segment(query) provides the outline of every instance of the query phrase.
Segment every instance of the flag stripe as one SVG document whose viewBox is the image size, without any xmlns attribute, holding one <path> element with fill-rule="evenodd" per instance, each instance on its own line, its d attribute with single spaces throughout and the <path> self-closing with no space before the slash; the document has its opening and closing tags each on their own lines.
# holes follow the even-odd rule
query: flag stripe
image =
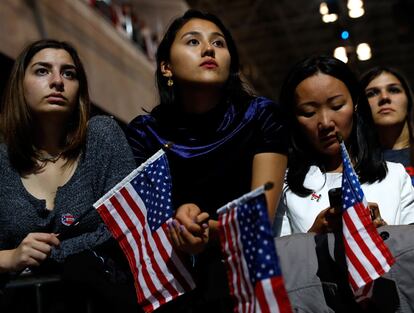
<svg viewBox="0 0 414 313">
<path fill-rule="evenodd" d="M 356 250 L 355 254 L 361 258 L 361 263 L 363 263 L 367 269 L 372 280 L 373 278 L 374 280 L 386 272 L 382 265 L 387 263 L 374 241 L 371 238 L 377 234 L 374 226 L 371 221 L 367 226 L 363 225 L 358 217 L 360 217 L 365 213 L 360 213 L 362 204 L 354 205 L 354 209 L 349 209 L 343 216 L 346 225 L 345 231 L 350 232 L 345 235 L 349 238 L 351 237 L 356 242 L 349 242 L 350 247 Z M 362 210 L 369 210 L 366 208 L 362 207 Z M 356 226 L 357 223 L 361 225 Z"/>
<path fill-rule="evenodd" d="M 168 235 L 167 223 L 172 220 L 173 212 L 171 205 L 171 181 L 168 164 L 165 153 L 161 150 L 130 174 L 93 205 L 97 210 L 113 235 L 119 243 L 128 260 L 134 279 L 138 302 L 145 312 L 150 313 L 165 303 L 195 287 L 194 281 L 178 253 L 174 250 Z"/>
<path fill-rule="evenodd" d="M 371 239 L 371 241 L 367 240 L 370 245 L 370 250 L 376 257 L 381 264 L 385 264 L 388 263 L 389 267 L 386 267 L 386 273 L 390 268 L 390 267 L 395 261 L 390 252 L 390 251 L 384 243 L 383 239 L 379 235 L 376 229 L 371 220 L 371 217 L 369 212 L 368 203 L 364 200 L 364 205 L 361 204 L 357 207 L 356 212 L 360 218 L 363 225 L 365 225 L 367 232 Z M 384 272 L 380 274 L 381 276 Z"/>
<path fill-rule="evenodd" d="M 241 313 L 291 313 L 292 309 L 281 276 L 273 238 L 267 212 L 265 198 L 263 192 L 248 199 L 245 195 L 241 197 L 246 203 L 242 205 L 240 200 L 233 201 L 230 209 L 225 206 L 219 213 L 219 224 L 220 238 L 228 272 L 230 290 L 235 301 L 234 312 Z"/>
<path fill-rule="evenodd" d="M 100 207 L 98 211 L 107 225 L 112 225 L 111 230 L 116 238 L 122 237 L 121 240 L 117 239 L 124 251 L 129 251 L 126 255 L 130 265 L 131 270 L 134 276 L 142 275 L 138 269 L 136 265 L 139 264 L 136 259 L 138 259 L 135 254 L 138 250 L 134 251 L 126 237 L 131 235 L 130 234 L 126 234 L 121 230 L 120 223 L 125 227 L 125 226 L 122 220 L 116 212 L 111 203 L 103 203 Z M 150 294 L 145 286 L 141 286 L 138 280 L 134 280 L 134 283 L 138 301 L 142 306 L 147 307 L 151 307 L 151 301 L 156 299 L 148 299 L 150 296 Z M 147 290 L 147 295 L 143 294 Z M 119 220 L 120 224 L 116 221 Z"/>
<path fill-rule="evenodd" d="M 354 266 L 354 263 L 350 261 L 348 255 L 346 255 L 346 260 L 348 267 L 348 275 L 350 284 L 353 290 L 357 290 L 359 288 L 357 284 L 356 285 L 356 281 L 362 282 L 363 283 L 364 282 L 359 273 Z M 344 245 L 346 244 L 344 240 Z M 346 254 L 348 250 L 345 250 L 346 252 Z"/>
<path fill-rule="evenodd" d="M 164 267 L 167 267 L 169 271 L 162 271 L 162 274 L 170 281 L 176 278 L 175 287 L 179 291 L 176 295 L 181 294 L 186 290 L 194 289 L 195 285 L 190 274 L 186 269 L 182 261 L 175 251 L 172 248 L 171 242 L 167 234 L 168 230 L 165 222 L 156 232 L 153 232 L 151 240 L 151 248 L 160 253 L 156 255 L 156 261 Z M 146 211 L 136 210 L 144 205 L 140 197 L 132 186 L 126 184 L 125 188 L 128 190 L 128 194 L 124 194 L 124 198 L 127 199 L 128 206 L 125 206 L 126 209 L 131 208 L 131 210 L 135 212 L 141 216 L 140 220 L 146 220 L 147 217 L 142 214 Z M 138 227 L 139 232 L 144 231 L 139 227 L 141 223 L 135 223 Z M 147 232 L 150 232 L 147 225 Z M 167 222 L 171 220 L 170 217 Z M 158 255 L 162 256 L 160 259 Z"/>
<path fill-rule="evenodd" d="M 226 249 L 229 253 L 227 265 L 228 269 L 228 277 L 231 282 L 230 289 L 232 295 L 237 298 L 238 312 L 251 312 L 252 309 L 247 308 L 252 305 L 249 303 L 252 292 L 249 292 L 249 287 L 246 282 L 240 256 L 241 253 L 237 243 L 237 239 L 239 236 L 237 228 L 237 224 L 235 221 L 235 211 L 233 211 L 228 214 L 222 215 L 225 220 L 224 232 L 226 236 L 225 243 Z"/>
<path fill-rule="evenodd" d="M 363 232 L 359 233 L 361 242 L 361 244 L 365 244 L 369 253 L 371 253 L 369 258 L 374 266 L 376 271 L 379 275 L 383 275 L 385 268 L 388 272 L 389 268 L 387 265 L 384 269 L 382 264 L 387 264 L 388 262 L 383 253 L 384 248 L 389 251 L 384 244 L 378 246 L 378 237 L 380 241 L 382 239 L 377 232 L 375 227 L 372 222 L 369 212 L 368 206 L 363 206 L 363 204 L 359 204 L 355 206 L 355 211 L 351 210 L 349 214 L 355 214 L 360 218 L 353 218 L 355 229 L 363 229 Z M 366 220 L 364 223 L 364 219 Z"/>
<path fill-rule="evenodd" d="M 120 205 L 118 200 L 118 196 L 116 196 L 109 199 L 109 200 L 115 209 L 115 213 L 119 214 L 119 219 L 117 219 L 117 223 L 124 227 L 123 232 L 129 231 L 130 236 L 127 236 L 129 245 L 131 246 L 132 253 L 137 250 L 138 257 L 137 262 L 141 265 L 140 270 L 141 276 L 143 279 L 139 281 L 141 288 L 147 289 L 149 293 L 152 297 L 156 299 L 156 303 L 153 303 L 154 309 L 166 301 L 164 297 L 158 293 L 153 280 L 155 277 L 149 273 L 148 266 L 151 263 L 147 261 L 150 259 L 145 248 L 147 239 L 146 237 L 145 228 L 144 229 L 140 236 L 139 234 L 137 225 L 133 224 L 127 215 L 125 211 Z M 142 223 L 142 221 L 138 218 L 139 222 Z M 137 224 L 140 225 L 142 228 L 142 224 Z"/>
<path fill-rule="evenodd" d="M 344 232 L 348 242 L 348 247 L 354 251 L 356 255 L 358 255 L 362 264 L 366 268 L 368 276 L 366 277 L 363 276 L 365 280 L 369 280 L 369 276 L 372 279 L 376 279 L 379 275 L 378 271 L 381 267 L 378 261 L 375 257 L 371 252 L 364 240 L 369 238 L 366 233 L 367 232 L 365 228 L 358 230 L 355 226 L 349 215 L 355 212 L 346 212 L 343 217 L 345 224 Z M 347 211 L 354 211 L 352 208 Z M 364 234 L 364 239 L 360 236 Z M 375 248 L 374 246 L 370 248 Z"/>
<path fill-rule="evenodd" d="M 346 148 L 344 142 L 340 143 L 343 164 L 342 187 L 343 213 L 342 217 L 343 221 L 343 239 L 345 250 L 349 281 L 355 296 L 360 288 L 371 282 L 389 270 L 391 265 L 395 261 L 388 248 L 378 233 L 371 219 L 369 207 L 357 176 L 354 170 Z"/>
<path fill-rule="evenodd" d="M 173 275 L 172 275 L 176 280 L 174 287 L 181 292 L 180 294 L 184 293 L 186 290 L 190 290 L 196 287 L 192 279 L 190 272 L 185 268 L 184 263 L 180 256 L 173 250 L 171 245 L 167 246 L 163 245 L 165 249 L 169 248 L 168 255 L 169 253 L 171 262 L 166 261 L 166 265 Z M 162 227 L 162 231 L 160 230 L 156 233 L 159 237 L 158 242 L 164 243 L 170 240 L 167 234 L 168 230 L 165 223 Z"/>
<path fill-rule="evenodd" d="M 255 292 L 258 299 L 258 302 L 257 302 L 261 312 L 266 313 L 274 312 L 275 313 L 280 313 L 277 303 L 276 299 L 273 293 L 273 286 L 269 283 L 271 279 L 266 279 L 257 283 L 255 287 Z M 271 312 L 271 308 L 273 308 L 272 310 Z"/>
<path fill-rule="evenodd" d="M 125 238 L 127 244 L 126 248 L 130 255 L 134 256 L 138 266 L 138 271 L 140 286 L 143 291 L 145 298 L 151 298 L 150 304 L 155 301 L 155 306 L 159 306 L 159 302 L 156 296 L 151 293 L 151 285 L 152 281 L 148 272 L 147 265 L 143 260 L 147 257 L 144 248 L 143 250 L 145 237 L 140 235 L 142 232 L 142 223 L 136 215 L 131 210 L 128 206 L 128 204 L 123 194 L 125 191 L 121 189 L 117 195 L 109 199 L 113 209 L 111 212 L 117 224 L 120 225 L 122 232 L 126 235 Z M 129 214 L 130 218 L 126 220 L 125 216 Z M 129 213 L 126 212 L 127 209 Z"/>
<path fill-rule="evenodd" d="M 288 295 L 288 294 L 284 285 L 284 281 L 282 276 L 277 276 L 279 277 L 273 277 L 271 280 L 272 284 L 272 288 L 277 300 L 277 303 L 279 303 L 279 307 L 280 313 L 291 313 L 292 309 Z"/>
<path fill-rule="evenodd" d="M 254 299 L 254 291 L 252 285 L 248 281 L 249 273 L 247 264 L 244 257 L 240 257 L 243 255 L 243 244 L 240 237 L 240 232 L 239 225 L 237 222 L 237 217 L 238 211 L 234 210 L 230 213 L 232 229 L 235 229 L 231 237 L 235 239 L 234 242 L 236 252 L 235 256 L 238 256 L 239 270 L 239 282 L 241 290 L 244 296 L 244 300 L 243 305 L 244 312 L 249 312 L 254 313 L 255 304 Z"/>
<path fill-rule="evenodd" d="M 128 212 L 130 215 L 125 214 L 125 218 L 130 226 L 134 228 L 134 224 L 129 217 L 135 215 L 138 219 L 142 228 L 140 232 L 144 240 L 142 248 L 148 258 L 142 259 L 144 271 L 146 274 L 147 263 L 151 262 L 150 264 L 154 267 L 153 274 L 148 276 L 148 285 L 152 293 L 162 305 L 179 294 L 178 293 L 173 286 L 172 287 L 164 273 L 170 275 L 168 271 L 164 271 L 165 267 L 165 259 L 169 260 L 162 243 L 157 242 L 158 236 L 157 232 L 153 232 L 152 236 L 147 235 L 150 231 L 146 222 L 146 218 L 141 210 L 131 196 L 130 192 L 136 193 L 132 188 L 128 190 L 122 188 L 120 192 L 128 204 L 132 211 Z M 136 227 L 132 233 L 138 237 L 138 230 Z M 133 196 L 139 197 L 138 193 Z M 164 289 L 159 287 L 164 286 Z M 127 209 L 128 205 L 124 208 Z M 138 241 L 137 238 L 133 237 Z"/>
<path fill-rule="evenodd" d="M 145 210 L 141 211 L 140 208 L 145 206 L 138 194 L 135 194 L 135 190 L 127 184 L 124 189 L 121 189 L 118 195 L 113 198 L 118 199 L 120 205 L 114 212 L 120 216 L 118 221 L 121 225 L 125 224 L 125 232 L 129 231 L 128 227 L 132 227 L 132 236 L 127 237 L 130 244 L 134 249 L 134 251 L 140 255 L 140 261 L 139 265 L 145 267 L 143 273 L 150 272 L 158 274 L 160 275 L 150 275 L 146 278 L 151 280 L 147 283 L 144 275 L 141 275 L 141 288 L 145 288 L 146 297 L 155 298 L 157 303 L 153 304 L 157 307 L 166 302 L 164 300 L 171 300 L 171 294 L 163 288 L 160 282 L 159 276 L 167 275 L 172 276 L 167 271 L 159 273 L 157 270 L 157 266 L 151 267 L 154 265 L 147 260 L 151 260 L 151 254 L 154 256 L 153 262 L 158 262 L 162 267 L 162 259 L 154 248 L 155 244 L 153 243 L 152 236 L 147 236 L 150 232 L 146 223 Z M 134 200 L 131 208 L 128 199 L 132 200 L 131 195 L 134 195 Z M 147 253 L 148 248 L 155 253 Z M 156 289 L 151 288 L 151 282 L 155 287 Z M 147 270 L 147 265 L 149 265 L 149 271 Z M 155 232 L 151 235 L 155 236 Z M 121 217 L 120 213 L 123 213 Z"/>
<path fill-rule="evenodd" d="M 236 272 L 235 265 L 232 259 L 233 251 L 231 246 L 232 242 L 231 238 L 227 239 L 229 237 L 230 227 L 229 221 L 230 217 L 229 214 L 224 214 L 220 216 L 220 222 L 223 228 L 223 232 L 220 232 L 220 237 L 222 237 L 222 242 L 224 242 L 224 248 L 225 250 L 230 252 L 227 260 L 226 265 L 228 268 L 227 274 L 229 282 L 233 282 L 229 285 L 230 289 L 231 294 L 236 296 L 235 290 L 238 286 L 236 282 L 235 284 L 234 277 L 234 273 Z"/>
<path fill-rule="evenodd" d="M 363 257 L 362 255 L 356 256 L 353 249 L 349 246 L 348 239 L 344 237 L 344 241 L 345 251 L 348 259 L 352 265 L 352 268 L 351 268 L 348 263 L 348 274 L 353 277 L 353 279 L 356 284 L 357 288 L 362 285 L 366 283 L 370 278 L 370 276 L 366 269 L 363 265 L 360 260 L 361 257 Z M 350 269 L 355 269 L 355 272 L 351 271 L 350 270 Z M 356 272 L 360 278 L 356 277 Z"/>
</svg>

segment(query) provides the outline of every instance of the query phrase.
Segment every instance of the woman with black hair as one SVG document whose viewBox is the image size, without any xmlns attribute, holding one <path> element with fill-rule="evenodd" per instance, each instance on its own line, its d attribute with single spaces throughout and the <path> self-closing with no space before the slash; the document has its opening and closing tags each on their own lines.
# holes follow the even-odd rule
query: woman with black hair
<svg viewBox="0 0 414 313">
<path fill-rule="evenodd" d="M 361 79 L 361 84 L 369 103 L 372 116 L 379 136 L 380 144 L 384 154 L 384 159 L 388 161 L 402 163 L 411 177 L 413 185 L 414 183 L 414 172 L 411 148 L 413 139 L 411 119 L 411 115 L 413 103 L 413 98 L 411 90 L 407 81 L 402 74 L 393 69 L 385 67 L 375 67 L 364 74 Z"/>
<path fill-rule="evenodd" d="M 224 204 L 269 181 L 276 186 L 266 194 L 269 208 L 269 218 L 273 219 L 276 206 L 281 192 L 287 160 L 286 156 L 287 150 L 286 133 L 282 118 L 276 105 L 268 99 L 255 97 L 246 91 L 241 81 L 238 55 L 235 44 L 229 32 L 218 18 L 213 15 L 191 10 L 173 22 L 167 31 L 157 51 L 157 70 L 156 74 L 160 103 L 149 115 L 136 117 L 128 126 L 128 135 L 137 163 L 141 163 L 167 143 L 173 143 L 168 153 L 173 185 L 173 199 L 176 210 L 176 223 L 172 225 L 171 238 L 179 248 L 190 254 L 199 253 L 196 258 L 194 271 L 197 288 L 185 305 L 192 312 L 232 312 L 232 307 L 218 241 L 218 226 L 216 210 Z"/>
<path fill-rule="evenodd" d="M 375 208 L 375 223 L 379 226 L 385 224 L 406 224 L 414 222 L 414 194 L 410 180 L 401 165 L 383 161 L 377 138 L 374 129 L 371 113 L 365 97 L 360 97 L 360 85 L 346 64 L 332 57 L 326 56 L 318 56 L 305 59 L 294 67 L 285 80 L 281 93 L 281 101 L 285 107 L 291 127 L 291 146 L 289 152 L 289 160 L 283 197 L 277 215 L 275 226 L 277 235 L 309 231 L 319 233 L 334 231 L 340 224 L 340 211 L 329 202 L 328 191 L 341 186 L 342 174 L 342 160 L 336 133 L 339 132 L 343 137 L 355 169 L 361 182 L 367 201 L 372 201 L 371 208 L 378 206 L 381 216 Z"/>
</svg>

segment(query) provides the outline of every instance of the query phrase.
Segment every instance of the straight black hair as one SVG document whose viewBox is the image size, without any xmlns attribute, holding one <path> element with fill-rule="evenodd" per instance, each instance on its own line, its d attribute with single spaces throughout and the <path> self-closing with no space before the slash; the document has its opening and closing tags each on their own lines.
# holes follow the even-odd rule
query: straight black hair
<svg viewBox="0 0 414 313">
<path fill-rule="evenodd" d="M 162 75 L 161 68 L 161 63 L 170 61 L 170 55 L 171 47 L 175 39 L 177 33 L 186 23 L 192 19 L 200 19 L 209 21 L 213 23 L 222 31 L 227 44 L 231 59 L 229 77 L 223 91 L 226 100 L 230 101 L 238 105 L 246 104 L 252 97 L 245 87 L 240 77 L 240 68 L 239 55 L 235 43 L 231 34 L 218 17 L 212 14 L 190 9 L 181 16 L 177 18 L 171 23 L 159 45 L 156 55 L 156 79 L 159 95 L 160 104 L 158 109 L 172 109 L 176 104 L 177 93 L 175 85 L 171 87 L 167 85 L 167 78 Z"/>
<path fill-rule="evenodd" d="M 290 127 L 290 145 L 288 159 L 288 170 L 286 178 L 288 188 L 300 196 L 306 196 L 314 192 L 304 186 L 304 179 L 309 170 L 311 165 L 318 165 L 324 173 L 324 167 L 320 160 L 320 156 L 316 153 L 299 128 L 295 113 L 296 101 L 295 97 L 296 91 L 296 87 L 304 80 L 319 73 L 329 75 L 343 82 L 350 92 L 354 106 L 353 126 L 350 137 L 346 143 L 356 171 L 360 178 L 361 183 L 367 182 L 372 183 L 385 178 L 387 171 L 386 164 L 383 159 L 378 139 L 374 130 L 374 126 L 371 114 L 366 97 L 361 97 L 361 88 L 358 80 L 346 64 L 339 60 L 330 56 L 320 56 L 315 56 L 306 58 L 295 65 L 287 76 L 284 82 L 281 90 L 280 101 L 284 108 L 287 116 Z"/>
</svg>

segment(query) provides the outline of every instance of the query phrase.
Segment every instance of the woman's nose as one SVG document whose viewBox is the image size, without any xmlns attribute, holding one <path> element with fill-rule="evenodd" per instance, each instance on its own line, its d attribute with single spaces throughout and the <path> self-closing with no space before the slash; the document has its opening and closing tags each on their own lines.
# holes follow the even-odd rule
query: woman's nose
<svg viewBox="0 0 414 313">
<path fill-rule="evenodd" d="M 208 56 L 213 57 L 215 56 L 215 52 L 214 48 L 210 43 L 206 43 L 205 45 L 204 43 L 203 49 L 202 56 Z"/>
<path fill-rule="evenodd" d="M 56 88 L 58 90 L 63 90 L 63 88 L 64 84 L 63 79 L 60 73 L 52 73 L 50 80 L 50 84 L 51 88 Z"/>
<path fill-rule="evenodd" d="M 381 105 L 386 104 L 391 102 L 391 100 L 389 94 L 386 90 L 381 90 L 380 95 L 379 101 L 379 105 Z"/>
<path fill-rule="evenodd" d="M 333 127 L 334 127 L 334 122 L 333 122 L 331 114 L 330 114 L 326 112 L 322 112 L 320 115 L 318 126 L 319 130 L 322 130 L 327 129 Z"/>
</svg>

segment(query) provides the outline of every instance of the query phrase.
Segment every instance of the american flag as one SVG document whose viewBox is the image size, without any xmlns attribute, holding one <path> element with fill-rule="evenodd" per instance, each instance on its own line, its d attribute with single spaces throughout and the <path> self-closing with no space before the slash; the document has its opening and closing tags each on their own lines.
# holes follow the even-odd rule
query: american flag
<svg viewBox="0 0 414 313">
<path fill-rule="evenodd" d="M 134 279 L 138 301 L 145 312 L 150 312 L 187 291 L 195 287 L 193 280 L 179 256 L 174 250 L 167 234 L 168 230 L 167 223 L 172 219 L 173 211 L 171 200 L 171 179 L 169 171 L 168 161 L 164 152 L 160 150 L 147 161 L 132 172 L 116 186 L 99 200 L 94 205 L 111 232 L 120 245 L 128 260 Z"/>
<path fill-rule="evenodd" d="M 219 225 L 221 245 L 227 268 L 230 290 L 235 301 L 234 312 L 240 313 L 279 312 L 284 313 L 293 312 L 285 289 L 267 212 L 265 195 L 262 193 L 250 199 L 239 203 L 227 210 L 219 210 Z"/>
<path fill-rule="evenodd" d="M 367 285 L 372 287 L 372 281 L 389 271 L 395 260 L 388 248 L 381 237 L 378 233 L 373 223 L 367 201 L 362 190 L 360 183 L 351 163 L 344 142 L 341 142 L 341 149 L 343 164 L 342 190 L 343 210 L 342 220 L 343 222 L 343 239 L 348 270 L 348 274 L 349 282 L 355 294 L 361 295 L 361 288 Z M 363 288 L 368 292 L 372 288 Z"/>
</svg>

